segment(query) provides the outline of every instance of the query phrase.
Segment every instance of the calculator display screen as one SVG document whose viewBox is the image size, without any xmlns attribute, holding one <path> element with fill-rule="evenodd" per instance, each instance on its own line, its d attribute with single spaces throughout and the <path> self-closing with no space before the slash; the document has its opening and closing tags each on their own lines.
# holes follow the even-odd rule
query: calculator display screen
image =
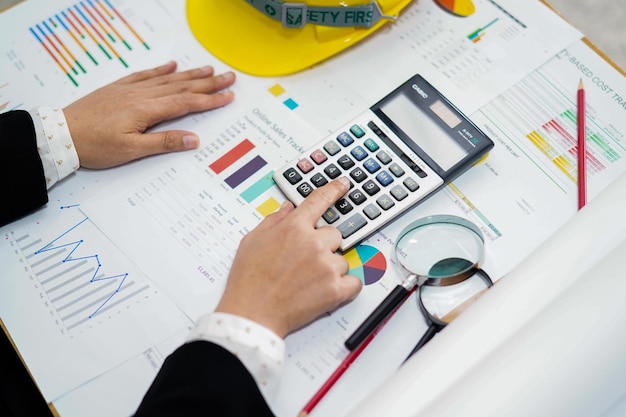
<svg viewBox="0 0 626 417">
<path fill-rule="evenodd" d="M 433 159 L 442 169 L 447 170 L 463 159 L 468 153 L 451 135 L 424 112 L 432 112 L 433 116 L 438 119 L 452 129 L 461 123 L 461 119 L 440 101 L 436 101 L 429 106 L 423 109 L 417 106 L 403 93 L 399 93 L 383 103 L 380 108 L 413 142 Z"/>
</svg>

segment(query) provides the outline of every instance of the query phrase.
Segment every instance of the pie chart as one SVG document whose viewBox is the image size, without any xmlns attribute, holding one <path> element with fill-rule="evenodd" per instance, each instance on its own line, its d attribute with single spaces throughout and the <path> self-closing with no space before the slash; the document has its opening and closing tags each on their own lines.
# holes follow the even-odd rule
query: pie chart
<svg viewBox="0 0 626 417">
<path fill-rule="evenodd" d="M 457 16 L 462 17 L 467 17 L 473 14 L 475 10 L 475 7 L 472 0 L 434 0 L 436 4 L 437 4 L 445 10 Z"/>
<path fill-rule="evenodd" d="M 370 285 L 381 279 L 385 273 L 387 265 L 385 256 L 377 249 L 371 246 L 365 245 L 359 245 L 349 251 L 343 255 L 347 260 L 349 264 L 349 274 L 360 278 L 364 285 Z"/>
</svg>

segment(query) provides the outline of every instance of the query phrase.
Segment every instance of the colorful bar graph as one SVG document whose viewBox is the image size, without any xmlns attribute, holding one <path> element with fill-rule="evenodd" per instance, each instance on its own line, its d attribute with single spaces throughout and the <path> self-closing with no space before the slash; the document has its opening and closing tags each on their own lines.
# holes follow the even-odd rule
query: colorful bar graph
<svg viewBox="0 0 626 417">
<path fill-rule="evenodd" d="M 513 141 L 520 151 L 529 157 L 541 170 L 546 175 L 566 193 L 572 184 L 577 184 L 578 154 L 576 100 L 571 86 L 561 86 L 562 81 L 541 70 L 537 70 L 482 109 L 481 113 L 494 122 L 498 123 L 502 132 Z M 585 157 L 588 175 L 593 176 L 607 170 L 613 164 L 626 156 L 626 150 L 619 139 L 613 136 L 610 131 L 597 122 L 595 115 L 589 113 L 586 132 L 587 146 Z M 521 137 L 527 140 L 517 142 Z"/>
<path fill-rule="evenodd" d="M 477 29 L 468 35 L 467 38 L 474 43 L 476 43 L 481 39 L 484 34 L 485 30 L 492 25 L 496 23 L 496 22 L 500 19 L 496 18 L 490 22 L 486 25 L 482 27 Z"/>
<path fill-rule="evenodd" d="M 230 166 L 237 161 L 247 153 L 255 147 L 253 143 L 247 139 L 244 140 L 234 147 L 221 157 L 208 166 L 217 174 L 219 174 Z"/>
<path fill-rule="evenodd" d="M 268 163 L 261 157 L 257 155 L 251 160 L 228 177 L 224 180 L 230 187 L 234 189 L 257 172 Z"/>
<path fill-rule="evenodd" d="M 56 13 L 52 16 L 44 19 L 29 28 L 31 33 L 54 62 L 71 81 L 73 85 L 78 86 L 78 76 L 88 72 L 89 65 L 97 66 L 101 64 L 99 57 L 113 61 L 118 61 L 125 68 L 129 67 L 127 60 L 122 54 L 134 51 L 131 38 L 134 37 L 146 50 L 150 50 L 148 43 L 141 37 L 137 31 L 108 0 L 85 0 L 76 3 Z M 89 58 L 85 63 L 80 60 L 85 57 Z"/>
</svg>

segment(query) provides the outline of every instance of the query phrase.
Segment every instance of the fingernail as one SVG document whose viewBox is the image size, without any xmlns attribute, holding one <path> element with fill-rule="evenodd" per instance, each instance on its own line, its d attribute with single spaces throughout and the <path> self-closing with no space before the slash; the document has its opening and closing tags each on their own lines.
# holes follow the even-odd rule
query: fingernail
<svg viewBox="0 0 626 417">
<path fill-rule="evenodd" d="M 199 144 L 199 140 L 197 136 L 193 135 L 186 135 L 182 138 L 183 140 L 183 144 L 185 149 L 195 149 Z"/>
<path fill-rule="evenodd" d="M 223 74 L 222 73 L 222 77 L 225 81 L 229 82 L 235 79 L 235 75 L 234 73 L 229 71 Z"/>
<path fill-rule="evenodd" d="M 350 180 L 346 177 L 341 177 L 337 179 L 343 184 L 346 189 L 349 188 L 350 184 Z"/>
</svg>

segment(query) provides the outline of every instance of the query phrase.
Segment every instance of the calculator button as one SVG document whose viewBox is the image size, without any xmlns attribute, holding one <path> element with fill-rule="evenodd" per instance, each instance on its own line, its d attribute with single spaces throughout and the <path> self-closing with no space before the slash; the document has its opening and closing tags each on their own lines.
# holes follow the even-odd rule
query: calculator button
<svg viewBox="0 0 626 417">
<path fill-rule="evenodd" d="M 373 139 L 369 138 L 364 141 L 364 145 L 372 152 L 374 152 L 379 149 L 379 146 Z"/>
<path fill-rule="evenodd" d="M 405 171 L 396 163 L 392 163 L 388 168 L 392 173 L 394 176 L 399 177 L 403 175 L 404 175 Z"/>
<path fill-rule="evenodd" d="M 363 210 L 364 214 L 371 220 L 372 220 L 378 217 L 381 213 L 379 209 L 373 204 L 368 204 Z"/>
<path fill-rule="evenodd" d="M 355 137 L 360 138 L 365 135 L 365 131 L 358 125 L 354 124 L 350 129 L 351 132 Z"/>
<path fill-rule="evenodd" d="M 322 216 L 323 219 L 329 224 L 331 224 L 338 220 L 340 216 L 339 215 L 332 207 L 331 207 L 326 210 L 326 211 Z"/>
<path fill-rule="evenodd" d="M 359 167 L 358 167 L 353 170 L 350 173 L 351 178 L 352 178 L 358 183 L 362 182 L 363 181 L 367 178 L 367 174 Z"/>
<path fill-rule="evenodd" d="M 353 206 L 344 198 L 342 198 L 334 205 L 341 214 L 345 214 L 349 212 L 353 209 Z"/>
<path fill-rule="evenodd" d="M 357 205 L 359 205 L 366 201 L 367 198 L 365 194 L 360 190 L 357 189 L 347 194 L 351 201 Z"/>
<path fill-rule="evenodd" d="M 287 180 L 290 184 L 294 185 L 299 182 L 302 178 L 300 174 L 293 168 L 288 168 L 283 174 L 283 175 Z"/>
<path fill-rule="evenodd" d="M 303 183 L 299 185 L 296 188 L 301 195 L 303 197 L 307 197 L 313 190 L 312 186 L 306 182 L 303 182 Z"/>
<path fill-rule="evenodd" d="M 350 168 L 355 165 L 355 163 L 349 156 L 345 155 L 337 159 L 337 163 L 345 170 Z"/>
<path fill-rule="evenodd" d="M 314 186 L 319 188 L 320 187 L 328 183 L 328 181 L 322 174 L 318 173 L 317 173 L 310 178 L 312 179 L 310 179 Z"/>
<path fill-rule="evenodd" d="M 359 161 L 363 160 L 369 154 L 360 146 L 355 146 L 351 151 L 351 153 L 356 160 Z"/>
<path fill-rule="evenodd" d="M 405 188 L 399 185 L 393 187 L 389 192 L 396 200 L 400 201 L 407 197 L 408 193 Z"/>
<path fill-rule="evenodd" d="M 328 164 L 324 169 L 324 171 L 329 178 L 334 179 L 341 175 L 341 171 L 337 166 L 333 164 Z"/>
<path fill-rule="evenodd" d="M 337 136 L 337 140 L 341 143 L 341 145 L 345 147 L 348 146 L 354 142 L 354 141 L 353 137 L 346 132 L 342 132 Z"/>
<path fill-rule="evenodd" d="M 301 159 L 297 164 L 298 168 L 300 169 L 302 173 L 307 173 L 314 169 L 314 165 L 307 159 Z"/>
<path fill-rule="evenodd" d="M 419 187 L 419 185 L 414 179 L 409 177 L 404 180 L 403 183 L 407 188 L 408 189 L 412 192 L 416 191 Z"/>
<path fill-rule="evenodd" d="M 380 173 L 376 175 L 376 178 L 381 185 L 386 186 L 393 182 L 393 177 L 385 171 L 381 171 Z"/>
<path fill-rule="evenodd" d="M 341 149 L 341 148 L 337 143 L 333 141 L 330 141 L 323 146 L 327 153 L 332 156 L 338 153 Z"/>
<path fill-rule="evenodd" d="M 359 213 L 357 213 L 352 216 L 339 225 L 338 224 L 337 228 L 341 233 L 344 239 L 350 236 L 363 227 L 367 224 L 366 219 Z"/>
<path fill-rule="evenodd" d="M 373 173 L 377 171 L 381 168 L 380 164 L 373 159 L 374 158 L 370 158 L 363 163 L 363 164 L 367 171 L 371 173 Z"/>
<path fill-rule="evenodd" d="M 387 210 L 395 205 L 395 202 L 387 195 L 385 194 L 381 196 L 376 200 L 377 203 L 382 209 Z"/>
<path fill-rule="evenodd" d="M 381 163 L 385 165 L 389 163 L 393 159 L 384 151 L 379 151 L 376 156 Z"/>
<path fill-rule="evenodd" d="M 325 153 L 321 150 L 320 149 L 316 149 L 310 156 L 313 161 L 318 165 L 319 165 L 326 161 L 327 157 Z"/>
<path fill-rule="evenodd" d="M 372 196 L 381 190 L 380 189 L 380 188 L 374 181 L 370 180 L 363 184 L 363 189 L 368 195 Z"/>
</svg>

